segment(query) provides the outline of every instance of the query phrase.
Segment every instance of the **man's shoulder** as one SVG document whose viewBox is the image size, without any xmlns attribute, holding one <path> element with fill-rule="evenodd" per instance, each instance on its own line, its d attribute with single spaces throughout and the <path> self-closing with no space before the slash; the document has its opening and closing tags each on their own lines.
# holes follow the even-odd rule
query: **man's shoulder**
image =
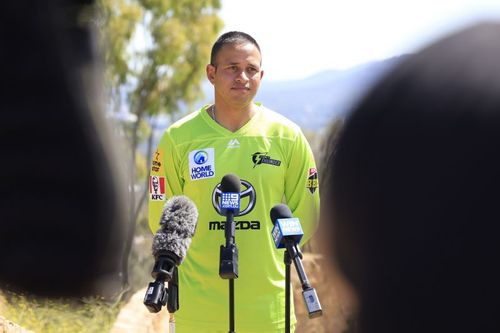
<svg viewBox="0 0 500 333">
<path fill-rule="evenodd" d="M 202 122 L 201 114 L 201 109 L 192 112 L 184 116 L 176 121 L 167 128 L 167 131 L 172 131 L 185 130 L 190 128 L 199 126 Z"/>
<path fill-rule="evenodd" d="M 261 105 L 262 115 L 262 123 L 266 126 L 268 131 L 273 132 L 280 136 L 285 136 L 296 137 L 301 131 L 300 126 L 295 123 L 283 115 L 275 111 Z"/>
<path fill-rule="evenodd" d="M 165 130 L 164 135 L 168 135 L 174 142 L 180 142 L 187 141 L 193 139 L 193 134 L 199 134 L 206 128 L 206 124 L 203 119 L 201 115 L 202 108 L 190 113 L 179 119 L 172 124 Z"/>
</svg>

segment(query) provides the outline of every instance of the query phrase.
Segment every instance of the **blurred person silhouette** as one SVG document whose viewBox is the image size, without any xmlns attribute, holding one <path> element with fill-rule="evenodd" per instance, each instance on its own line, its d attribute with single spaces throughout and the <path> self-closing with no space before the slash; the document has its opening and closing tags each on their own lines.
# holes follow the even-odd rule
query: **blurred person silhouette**
<svg viewBox="0 0 500 333">
<path fill-rule="evenodd" d="M 122 217 L 123 202 L 120 175 L 114 156 L 117 144 L 112 149 L 109 134 L 106 130 L 102 107 L 95 91 L 99 87 L 98 63 L 89 23 L 82 20 L 82 15 L 94 1 L 61 1 L 6 2 L 0 5 L 1 20 L 0 39 L 2 43 L 0 62 L 3 83 L 0 95 L 2 149 L 0 216 L 0 288 L 44 296 L 80 296 L 94 294 L 110 295 L 120 288 L 125 230 Z"/>
<path fill-rule="evenodd" d="M 337 142 L 330 148 L 322 197 L 333 204 L 329 211 L 332 228 L 329 239 L 338 265 L 357 292 L 360 304 L 359 325 L 360 332 L 497 332 L 500 324 L 497 313 L 500 296 L 498 285 L 500 278 L 497 267 L 500 255 L 500 24 L 485 22 L 449 35 L 405 59 L 379 81 L 346 119 Z"/>
</svg>

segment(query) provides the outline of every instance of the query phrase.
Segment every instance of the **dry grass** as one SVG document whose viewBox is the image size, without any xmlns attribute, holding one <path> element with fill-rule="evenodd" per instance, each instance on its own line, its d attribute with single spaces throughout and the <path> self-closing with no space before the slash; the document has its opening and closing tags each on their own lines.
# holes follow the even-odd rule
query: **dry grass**
<svg viewBox="0 0 500 333">
<path fill-rule="evenodd" d="M 323 317 L 309 319 L 303 303 L 301 283 L 292 266 L 292 280 L 294 292 L 295 308 L 298 323 L 295 333 L 342 333 L 350 331 L 349 323 L 355 310 L 355 302 L 353 294 L 349 287 L 338 273 L 324 257 L 318 254 L 305 253 L 303 260 L 304 268 L 310 283 L 317 291 L 323 310 Z M 168 333 L 168 314 L 165 308 L 158 314 L 150 314 L 142 303 L 145 290 L 139 290 L 122 310 L 113 326 L 111 333 Z"/>
<path fill-rule="evenodd" d="M 110 304 L 96 298 L 75 300 L 55 300 L 35 298 L 25 295 L 20 295 L 4 293 L 2 304 L 0 308 L 0 314 L 7 319 L 27 329 L 37 333 L 101 333 L 109 331 L 120 309 L 118 304 Z"/>
<path fill-rule="evenodd" d="M 351 328 L 347 325 L 352 319 L 355 309 L 355 298 L 350 288 L 326 258 L 318 254 L 305 253 L 303 260 L 304 269 L 312 287 L 316 289 L 323 311 L 323 315 L 317 318 L 309 319 L 303 300 L 301 284 L 297 274 L 292 272 L 292 281 L 293 285 L 295 310 L 298 323 L 297 322 L 296 333 L 339 333 L 348 332 Z"/>
</svg>

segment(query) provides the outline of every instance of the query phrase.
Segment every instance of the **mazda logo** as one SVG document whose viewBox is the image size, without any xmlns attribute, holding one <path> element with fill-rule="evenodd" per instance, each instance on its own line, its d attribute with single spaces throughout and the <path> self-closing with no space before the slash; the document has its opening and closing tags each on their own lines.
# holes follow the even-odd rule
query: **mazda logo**
<svg viewBox="0 0 500 333">
<path fill-rule="evenodd" d="M 245 188 L 240 192 L 241 202 L 241 208 L 245 207 L 244 206 L 244 202 L 248 201 L 246 208 L 242 209 L 236 216 L 242 216 L 247 214 L 252 211 L 255 205 L 256 201 L 256 193 L 254 188 L 248 181 L 241 179 L 241 185 Z M 222 192 L 220 188 L 221 184 L 219 183 L 214 189 L 212 196 L 212 203 L 214 208 L 219 215 L 226 216 L 221 213 L 220 204 L 220 198 Z"/>
</svg>

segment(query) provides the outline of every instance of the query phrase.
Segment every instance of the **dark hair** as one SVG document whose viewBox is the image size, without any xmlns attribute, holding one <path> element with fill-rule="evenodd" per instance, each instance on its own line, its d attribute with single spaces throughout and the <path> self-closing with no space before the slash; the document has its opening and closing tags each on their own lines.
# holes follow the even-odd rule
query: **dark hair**
<svg viewBox="0 0 500 333">
<path fill-rule="evenodd" d="M 333 238 L 339 266 L 358 292 L 361 306 L 360 327 L 363 332 L 480 332 L 495 331 L 500 324 L 494 304 L 500 299 L 498 284 L 500 279 L 497 267 L 500 255 L 500 24 L 487 23 L 468 28 L 445 38 L 406 59 L 384 77 L 360 103 L 346 120 L 328 170 L 333 173 L 326 186 L 331 190 L 333 207 Z"/>
<path fill-rule="evenodd" d="M 257 49 L 261 52 L 260 47 L 257 42 L 253 37 L 246 33 L 237 31 L 232 31 L 225 33 L 218 38 L 214 44 L 211 51 L 210 64 L 215 66 L 215 60 L 217 55 L 220 50 L 224 45 L 233 44 L 240 44 L 249 43 L 255 45 Z"/>
</svg>

